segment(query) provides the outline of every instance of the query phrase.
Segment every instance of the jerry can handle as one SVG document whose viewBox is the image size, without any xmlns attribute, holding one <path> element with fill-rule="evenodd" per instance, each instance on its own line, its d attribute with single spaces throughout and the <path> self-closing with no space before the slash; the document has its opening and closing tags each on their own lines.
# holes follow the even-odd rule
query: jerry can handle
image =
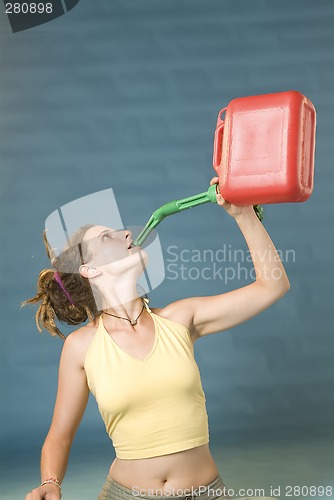
<svg viewBox="0 0 334 500">
<path fill-rule="evenodd" d="M 221 118 L 221 114 L 226 111 L 227 107 L 221 109 L 218 115 L 215 133 L 214 138 L 214 145 L 213 162 L 213 166 L 217 173 L 218 172 L 218 168 L 221 162 L 222 152 L 222 139 L 224 128 L 224 122 Z"/>
</svg>

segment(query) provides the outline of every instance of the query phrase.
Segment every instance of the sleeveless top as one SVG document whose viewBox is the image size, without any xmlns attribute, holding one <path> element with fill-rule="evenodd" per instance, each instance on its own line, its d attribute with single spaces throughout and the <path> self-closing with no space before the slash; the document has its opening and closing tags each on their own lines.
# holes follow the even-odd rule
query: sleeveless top
<svg viewBox="0 0 334 500">
<path fill-rule="evenodd" d="M 202 387 L 199 370 L 194 357 L 194 349 L 189 331 L 185 326 L 159 316 L 152 312 L 146 303 L 146 307 L 154 322 L 155 334 L 154 344 L 149 354 L 142 360 L 123 351 L 107 332 L 103 324 L 102 315 L 100 317 L 97 331 L 88 349 L 84 364 L 89 389 L 95 398 L 107 432 L 112 441 L 118 459 L 136 459 L 153 457 L 177 452 L 209 443 L 208 417 L 206 410 L 206 398 Z"/>
</svg>

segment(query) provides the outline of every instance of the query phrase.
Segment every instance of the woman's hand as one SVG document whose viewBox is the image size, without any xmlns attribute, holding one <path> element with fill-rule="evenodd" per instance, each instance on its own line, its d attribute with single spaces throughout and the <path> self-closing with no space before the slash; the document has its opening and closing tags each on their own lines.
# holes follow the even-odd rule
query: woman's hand
<svg viewBox="0 0 334 500">
<path fill-rule="evenodd" d="M 254 210 L 252 205 L 248 206 L 241 206 L 233 205 L 227 202 L 222 196 L 219 191 L 218 191 L 216 195 L 217 204 L 223 207 L 229 215 L 236 219 L 240 216 L 245 214 L 252 213 L 252 212 L 255 214 Z M 216 176 L 212 178 L 210 182 L 210 186 L 217 184 L 219 180 L 217 176 Z M 219 188 L 217 185 L 217 189 L 219 190 Z"/>
<path fill-rule="evenodd" d="M 25 500 L 60 500 L 61 498 L 61 492 L 58 486 L 54 484 L 50 483 L 44 485 L 34 489 L 26 495 Z"/>
</svg>

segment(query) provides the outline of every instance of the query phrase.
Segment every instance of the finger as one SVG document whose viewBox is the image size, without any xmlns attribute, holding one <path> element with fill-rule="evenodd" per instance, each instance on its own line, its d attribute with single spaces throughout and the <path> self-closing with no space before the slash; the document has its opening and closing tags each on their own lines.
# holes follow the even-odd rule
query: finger
<svg viewBox="0 0 334 500">
<path fill-rule="evenodd" d="M 216 197 L 217 203 L 222 206 L 226 204 L 226 202 L 223 197 L 219 194 L 217 194 Z"/>
<path fill-rule="evenodd" d="M 216 176 L 212 178 L 210 182 L 210 186 L 214 184 L 217 184 L 219 180 L 218 176 Z"/>
<path fill-rule="evenodd" d="M 226 209 L 230 208 L 231 204 L 222 197 L 222 195 L 217 193 L 216 195 L 217 203 L 221 206 L 222 206 Z"/>
<path fill-rule="evenodd" d="M 61 498 L 59 492 L 53 492 L 47 491 L 49 492 L 46 492 L 45 496 L 42 497 L 46 499 L 44 500 L 59 500 Z"/>
<path fill-rule="evenodd" d="M 221 205 L 225 203 L 225 201 L 221 194 L 220 193 L 216 193 L 216 197 L 217 203 Z"/>
<path fill-rule="evenodd" d="M 40 495 L 38 493 L 38 489 L 36 488 L 29 492 L 25 498 L 25 500 L 36 500 L 40 499 Z"/>
</svg>

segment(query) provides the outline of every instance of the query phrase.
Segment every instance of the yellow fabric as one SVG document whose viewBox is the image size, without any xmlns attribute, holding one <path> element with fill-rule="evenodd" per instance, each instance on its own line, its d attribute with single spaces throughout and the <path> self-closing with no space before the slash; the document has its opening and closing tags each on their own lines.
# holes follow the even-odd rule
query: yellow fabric
<svg viewBox="0 0 334 500">
<path fill-rule="evenodd" d="M 112 440 L 117 457 L 121 459 L 133 459 L 146 458 L 173 453 L 202 445 L 209 442 L 208 418 L 205 405 L 206 399 L 202 387 L 199 370 L 194 357 L 194 349 L 188 329 L 184 326 L 156 315 L 146 306 L 155 323 L 155 339 L 153 348 L 143 361 L 138 359 L 122 350 L 107 332 L 100 317 L 97 331 L 87 353 L 84 366 L 90 390 L 95 397 L 108 434 Z"/>
</svg>

